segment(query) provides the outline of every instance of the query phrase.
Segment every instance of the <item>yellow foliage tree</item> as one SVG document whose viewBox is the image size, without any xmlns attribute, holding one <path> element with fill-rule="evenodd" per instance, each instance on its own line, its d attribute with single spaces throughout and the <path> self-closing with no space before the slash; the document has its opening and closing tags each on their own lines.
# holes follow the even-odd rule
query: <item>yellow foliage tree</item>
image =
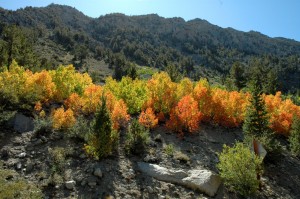
<svg viewBox="0 0 300 199">
<path fill-rule="evenodd" d="M 148 92 L 148 96 L 147 107 L 144 108 L 146 108 L 151 107 L 156 113 L 162 112 L 165 114 L 169 114 L 171 110 L 176 103 L 176 83 L 172 82 L 171 79 L 166 72 L 161 72 L 159 73 L 155 73 L 150 80 L 148 80 L 147 84 Z"/>
<path fill-rule="evenodd" d="M 71 127 L 76 123 L 76 119 L 75 119 L 73 111 L 71 109 L 67 109 L 66 112 L 63 107 L 56 109 L 52 114 L 52 126 L 53 128 L 58 130 L 61 129 L 66 129 Z"/>
</svg>

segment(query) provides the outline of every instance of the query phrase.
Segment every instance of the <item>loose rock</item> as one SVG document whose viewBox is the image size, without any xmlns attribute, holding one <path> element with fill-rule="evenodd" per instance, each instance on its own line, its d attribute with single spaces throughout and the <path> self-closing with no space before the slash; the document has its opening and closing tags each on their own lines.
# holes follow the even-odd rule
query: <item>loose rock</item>
<svg viewBox="0 0 300 199">
<path fill-rule="evenodd" d="M 19 158 L 23 158 L 26 157 L 26 153 L 24 152 L 20 153 L 18 156 Z"/>
<path fill-rule="evenodd" d="M 66 188 L 70 190 L 74 189 L 76 182 L 73 180 L 69 181 L 68 180 L 65 184 Z"/>
<path fill-rule="evenodd" d="M 147 186 L 147 189 L 148 193 L 152 194 L 154 191 L 152 188 L 153 187 Z"/>
<path fill-rule="evenodd" d="M 101 169 L 100 168 L 96 168 L 94 172 L 94 175 L 100 178 L 102 178 L 103 175 Z"/>
<path fill-rule="evenodd" d="M 22 166 L 21 162 L 18 162 L 16 165 L 16 169 L 19 170 L 23 167 Z"/>
</svg>

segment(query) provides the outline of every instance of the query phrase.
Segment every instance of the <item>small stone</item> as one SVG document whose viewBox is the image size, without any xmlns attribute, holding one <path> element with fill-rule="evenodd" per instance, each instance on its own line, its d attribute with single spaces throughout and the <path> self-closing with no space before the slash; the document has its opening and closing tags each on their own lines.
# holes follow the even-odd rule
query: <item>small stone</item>
<svg viewBox="0 0 300 199">
<path fill-rule="evenodd" d="M 151 140 L 149 143 L 149 146 L 152 147 L 157 147 L 157 143 Z"/>
<path fill-rule="evenodd" d="M 65 184 L 66 188 L 70 190 L 74 189 L 76 182 L 73 180 L 69 181 L 68 180 Z"/>
<path fill-rule="evenodd" d="M 101 178 L 102 178 L 103 175 L 101 169 L 100 168 L 96 168 L 93 174 L 98 177 Z"/>
<path fill-rule="evenodd" d="M 34 144 L 37 145 L 39 145 L 43 143 L 44 142 L 40 139 L 36 140 Z"/>
<path fill-rule="evenodd" d="M 21 162 L 18 162 L 16 165 L 16 169 L 19 170 L 23 167 L 22 166 Z"/>
<path fill-rule="evenodd" d="M 85 154 L 82 154 L 79 156 L 81 159 L 85 159 L 86 157 L 86 155 Z"/>
<path fill-rule="evenodd" d="M 92 187 L 96 186 L 97 182 L 97 178 L 93 176 L 90 176 L 87 180 L 87 184 L 91 187 Z"/>
<path fill-rule="evenodd" d="M 147 186 L 147 189 L 150 194 L 151 194 L 155 191 L 151 188 L 153 187 Z"/>
<path fill-rule="evenodd" d="M 97 183 L 95 182 L 88 182 L 88 185 L 91 187 L 95 187 Z"/>
<path fill-rule="evenodd" d="M 155 156 L 151 155 L 148 154 L 144 159 L 144 162 L 153 163 L 158 163 L 158 160 Z"/>
<path fill-rule="evenodd" d="M 41 140 L 44 142 L 47 142 L 47 138 L 45 136 L 41 136 Z"/>
<path fill-rule="evenodd" d="M 26 152 L 23 152 L 18 155 L 19 158 L 23 158 L 26 157 Z"/>
<path fill-rule="evenodd" d="M 84 180 L 81 182 L 81 186 L 85 186 L 87 182 Z"/>
<path fill-rule="evenodd" d="M 158 199 L 164 199 L 166 198 L 162 195 L 158 195 Z"/>
<path fill-rule="evenodd" d="M 162 138 L 160 134 L 159 134 L 155 136 L 154 141 L 158 142 L 162 142 Z"/>
<path fill-rule="evenodd" d="M 106 171 L 109 172 L 111 171 L 111 168 L 110 167 L 106 167 Z"/>
<path fill-rule="evenodd" d="M 26 150 L 29 151 L 35 150 L 34 149 L 34 147 L 30 145 L 31 146 L 27 146 Z"/>
</svg>

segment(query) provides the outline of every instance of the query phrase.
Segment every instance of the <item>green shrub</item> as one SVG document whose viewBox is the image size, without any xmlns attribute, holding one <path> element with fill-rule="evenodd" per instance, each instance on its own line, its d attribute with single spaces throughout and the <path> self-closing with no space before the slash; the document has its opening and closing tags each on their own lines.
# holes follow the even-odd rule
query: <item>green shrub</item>
<svg viewBox="0 0 300 199">
<path fill-rule="evenodd" d="M 69 137 L 78 138 L 85 141 L 88 141 L 88 135 L 91 133 L 92 129 L 89 121 L 82 116 L 81 115 L 76 118 L 76 123 L 70 128 L 68 130 L 67 134 Z"/>
<path fill-rule="evenodd" d="M 290 149 L 293 155 L 298 156 L 300 155 L 300 118 L 296 116 L 293 119 L 293 121 L 289 138 L 290 145 Z"/>
<path fill-rule="evenodd" d="M 39 117 L 34 120 L 34 131 L 36 135 L 44 135 L 52 132 L 52 121 L 50 117 L 46 117 L 42 118 Z"/>
<path fill-rule="evenodd" d="M 54 173 L 50 176 L 49 180 L 49 184 L 50 183 L 55 186 L 56 185 L 62 185 L 64 181 L 63 177 L 59 174 L 58 173 Z"/>
<path fill-rule="evenodd" d="M 262 159 L 257 156 L 252 152 L 246 146 L 241 143 L 236 143 L 235 146 L 231 147 L 224 145 L 222 153 L 219 154 L 219 159 L 220 161 L 217 167 L 219 169 L 221 178 L 224 180 L 224 184 L 229 188 L 229 190 L 233 191 L 245 196 L 255 192 L 259 187 L 259 180 L 257 180 L 257 173 L 260 174 L 262 173 Z"/>
<path fill-rule="evenodd" d="M 49 153 L 52 163 L 52 169 L 53 173 L 57 173 L 56 172 L 61 173 L 65 170 L 66 160 L 67 150 L 66 152 L 65 148 L 60 147 L 56 147 L 52 149 L 50 147 L 49 152 Z"/>
<path fill-rule="evenodd" d="M 127 130 L 125 145 L 125 150 L 126 148 L 127 153 L 131 153 L 136 154 L 142 153 L 145 149 L 150 140 L 149 130 L 140 124 L 137 119 L 133 119 Z"/>
<path fill-rule="evenodd" d="M 168 144 L 166 145 L 165 145 L 164 149 L 165 153 L 169 156 L 173 156 L 175 149 L 173 145 L 174 144 Z"/>
<path fill-rule="evenodd" d="M 18 175 L 15 171 L 3 169 L 0 168 L 0 198 L 7 199 L 25 199 L 32 198 L 36 199 L 43 198 L 43 195 L 40 189 L 34 184 L 28 182 L 24 179 L 18 176 Z"/>
</svg>

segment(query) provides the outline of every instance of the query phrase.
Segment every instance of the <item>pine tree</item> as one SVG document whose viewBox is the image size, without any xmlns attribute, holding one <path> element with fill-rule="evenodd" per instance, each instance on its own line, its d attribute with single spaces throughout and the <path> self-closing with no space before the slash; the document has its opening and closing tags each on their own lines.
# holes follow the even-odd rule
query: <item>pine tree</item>
<svg viewBox="0 0 300 199">
<path fill-rule="evenodd" d="M 292 129 L 290 133 L 289 139 L 290 145 L 290 147 L 292 154 L 296 156 L 300 156 L 300 118 L 296 116 L 294 116 L 293 120 Z"/>
<path fill-rule="evenodd" d="M 233 82 L 233 86 L 238 90 L 242 89 L 244 87 L 245 81 L 244 74 L 244 70 L 243 68 L 239 62 L 235 62 L 231 68 L 230 71 L 230 78 Z"/>
<path fill-rule="evenodd" d="M 264 144 L 267 148 L 267 149 L 271 149 L 270 143 L 272 138 L 271 137 L 272 133 L 269 127 L 269 117 L 266 110 L 264 101 L 261 96 L 261 93 L 262 87 L 258 77 L 256 77 L 251 81 L 251 85 L 250 89 L 251 93 L 250 104 L 247 109 L 243 126 L 243 130 L 245 135 L 245 140 L 248 141 L 255 139 L 259 141 Z"/>
<path fill-rule="evenodd" d="M 97 112 L 96 111 L 95 122 L 93 126 L 93 133 L 89 136 L 88 140 L 88 144 L 85 145 L 85 150 L 88 154 L 97 159 L 100 159 L 106 157 L 111 154 L 113 147 L 112 132 L 113 134 L 112 123 L 108 109 L 106 103 L 106 99 L 104 95 L 102 94 L 101 100 L 101 104 Z"/>
</svg>

